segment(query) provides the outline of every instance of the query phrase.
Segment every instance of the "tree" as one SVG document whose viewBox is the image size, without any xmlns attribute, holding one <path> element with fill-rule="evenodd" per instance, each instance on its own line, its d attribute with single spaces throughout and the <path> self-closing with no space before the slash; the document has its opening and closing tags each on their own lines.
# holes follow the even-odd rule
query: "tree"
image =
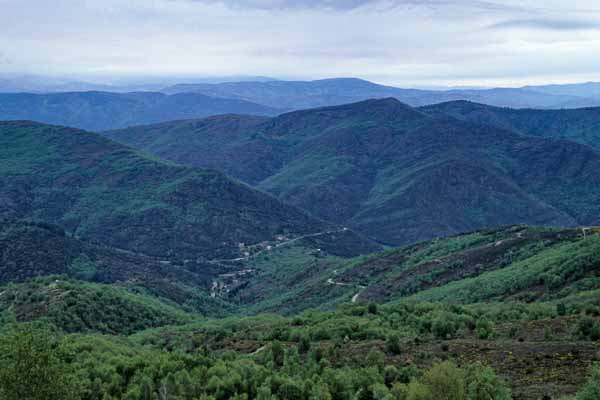
<svg viewBox="0 0 600 400">
<path fill-rule="evenodd" d="M 385 356 L 382 352 L 374 349 L 372 349 L 368 354 L 366 358 L 366 365 L 370 367 L 374 367 L 378 370 L 382 372 L 384 368 Z"/>
<path fill-rule="evenodd" d="M 600 399 L 600 366 L 595 366 L 592 370 L 588 379 L 582 390 L 577 394 L 576 399 L 579 400 L 595 400 Z"/>
<path fill-rule="evenodd" d="M 0 338 L 0 397 L 4 400 L 51 400 L 55 399 L 68 400 L 77 398 L 77 392 L 71 370 L 65 360 L 67 355 L 63 348 L 55 339 L 48 330 L 36 327 L 31 324 L 21 324 L 15 326 L 6 334 Z"/>
<path fill-rule="evenodd" d="M 467 400 L 511 400 L 511 394 L 510 390 L 504 381 L 499 378 L 495 373 L 492 368 L 485 366 L 480 363 L 476 363 L 469 366 L 466 370 L 466 379 Z"/>
<path fill-rule="evenodd" d="M 477 321 L 476 328 L 476 332 L 479 339 L 485 340 L 490 338 L 493 334 L 493 327 L 492 325 L 488 320 L 484 319 L 480 319 Z"/>
<path fill-rule="evenodd" d="M 399 355 L 401 351 L 401 348 L 399 336 L 396 334 L 390 334 L 386 339 L 386 350 L 391 353 L 395 355 Z"/>
<path fill-rule="evenodd" d="M 447 313 L 441 313 L 433 320 L 431 329 L 433 333 L 437 338 L 442 339 L 448 339 L 455 335 L 457 329 L 457 325 L 455 321 L 454 315 Z"/>
<path fill-rule="evenodd" d="M 327 385 L 323 381 L 319 380 L 312 385 L 309 396 L 309 400 L 331 400 L 332 398 Z"/>
<path fill-rule="evenodd" d="M 291 381 L 287 381 L 281 385 L 278 391 L 278 394 L 281 399 L 294 400 L 302 400 L 303 394 L 302 388 L 297 385 L 297 384 L 290 380 Z"/>
<path fill-rule="evenodd" d="M 275 365 L 279 367 L 283 366 L 284 358 L 284 350 L 282 344 L 278 341 L 273 341 L 271 345 L 272 358 Z"/>
<path fill-rule="evenodd" d="M 299 352 L 303 354 L 306 353 L 310 350 L 311 344 L 309 336 L 306 334 L 302 334 L 300 337 L 298 346 Z"/>
<path fill-rule="evenodd" d="M 433 397 L 432 392 L 427 386 L 420 382 L 416 380 L 412 380 L 408 385 L 407 389 L 406 398 L 408 400 L 438 400 Z"/>
<path fill-rule="evenodd" d="M 465 400 L 465 384 L 463 371 L 450 361 L 446 361 L 435 365 L 424 374 L 423 381 L 429 388 L 434 400 Z"/>
</svg>

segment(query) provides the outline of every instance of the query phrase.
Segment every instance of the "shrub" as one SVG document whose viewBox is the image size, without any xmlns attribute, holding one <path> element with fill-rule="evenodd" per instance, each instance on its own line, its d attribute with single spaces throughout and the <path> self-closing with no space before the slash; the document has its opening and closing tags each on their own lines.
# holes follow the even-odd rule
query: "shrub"
<svg viewBox="0 0 600 400">
<path fill-rule="evenodd" d="M 302 334 L 300 337 L 299 342 L 298 349 L 300 353 L 306 353 L 310 350 L 311 344 L 310 339 L 307 334 Z"/>
<path fill-rule="evenodd" d="M 595 366 L 592 370 L 590 374 L 586 383 L 581 391 L 577 394 L 576 399 L 579 400 L 596 400 L 600 399 L 600 366 Z"/>
<path fill-rule="evenodd" d="M 512 399 L 510 390 L 504 381 L 500 379 L 490 367 L 484 366 L 480 363 L 476 363 L 469 366 L 466 371 L 466 375 L 465 379 L 466 383 L 466 388 L 467 400 L 508 400 Z"/>
<path fill-rule="evenodd" d="M 297 400 L 303 400 L 303 395 L 302 388 L 293 382 L 289 381 L 280 386 L 278 393 L 281 399 Z"/>
<path fill-rule="evenodd" d="M 429 387 L 416 380 L 412 380 L 408 385 L 407 390 L 406 400 L 439 400 L 434 398 L 431 391 Z"/>
<path fill-rule="evenodd" d="M 368 312 L 371 314 L 377 314 L 378 312 L 378 307 L 376 303 L 369 303 L 368 308 Z"/>
<path fill-rule="evenodd" d="M 451 338 L 455 335 L 458 328 L 454 318 L 454 315 L 449 313 L 441 313 L 433 320 L 432 325 L 432 332 L 437 338 L 442 339 L 447 339 Z"/>
<path fill-rule="evenodd" d="M 600 323 L 595 323 L 590 333 L 590 339 L 594 341 L 599 341 L 600 339 Z"/>
<path fill-rule="evenodd" d="M 477 335 L 478 338 L 483 340 L 491 338 L 493 334 L 493 327 L 491 323 L 487 320 L 485 319 L 481 319 L 477 321 L 476 329 Z"/>
<path fill-rule="evenodd" d="M 279 367 L 283 366 L 284 358 L 284 351 L 283 347 L 279 341 L 273 341 L 271 345 L 272 359 L 274 364 Z"/>
<path fill-rule="evenodd" d="M 578 337 L 582 339 L 585 339 L 590 337 L 595 324 L 593 319 L 589 317 L 582 317 L 584 318 L 580 318 L 577 324 L 575 332 Z"/>
<path fill-rule="evenodd" d="M 386 343 L 385 345 L 388 352 L 395 355 L 399 355 L 401 352 L 401 348 L 399 336 L 396 334 L 390 334 L 386 339 Z"/>
<path fill-rule="evenodd" d="M 435 365 L 424 374 L 423 381 L 428 387 L 432 395 L 432 398 L 436 400 L 465 400 L 465 384 L 463 371 L 450 361 L 446 361 Z"/>
</svg>

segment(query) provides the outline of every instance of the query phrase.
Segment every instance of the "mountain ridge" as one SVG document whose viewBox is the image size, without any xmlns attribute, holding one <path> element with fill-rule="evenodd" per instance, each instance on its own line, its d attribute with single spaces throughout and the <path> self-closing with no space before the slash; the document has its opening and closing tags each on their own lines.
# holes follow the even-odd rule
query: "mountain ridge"
<svg viewBox="0 0 600 400">
<path fill-rule="evenodd" d="M 232 82 L 217 84 L 178 84 L 161 90 L 169 94 L 187 92 L 195 92 L 217 97 L 241 99 L 274 107 L 290 109 L 301 109 L 344 104 L 375 98 L 393 97 L 412 106 L 421 106 L 456 100 L 468 100 L 497 106 L 549 108 L 549 109 L 566 107 L 570 108 L 595 105 L 600 107 L 600 99 L 538 91 L 526 87 L 520 88 L 462 89 L 433 90 L 411 89 L 382 85 L 357 78 L 331 78 L 311 81 Z"/>
<path fill-rule="evenodd" d="M 600 184 L 593 170 L 600 167 L 600 153 L 570 141 L 557 141 L 527 136 L 493 126 L 456 119 L 446 114 L 431 116 L 391 98 L 286 113 L 265 121 L 254 120 L 230 137 L 218 124 L 227 123 L 229 117 L 215 117 L 209 121 L 181 122 L 103 133 L 117 141 L 122 133 L 126 142 L 169 159 L 194 165 L 215 168 L 265 190 L 326 220 L 350 226 L 388 244 L 399 244 L 501 224 L 522 223 L 572 226 L 581 223 L 595 223 L 596 201 Z M 211 154 L 204 157 L 205 143 Z M 136 140 L 147 141 L 141 146 Z"/>
<path fill-rule="evenodd" d="M 189 168 L 158 159 L 112 141 L 99 135 L 75 129 L 24 121 L 0 123 L 0 158 L 2 166 L 0 170 L 0 216 L 10 218 L 27 218 L 61 225 L 78 236 L 135 252 L 166 258 L 173 257 L 195 259 L 222 258 L 239 254 L 238 242 L 252 243 L 269 240 L 280 234 L 298 235 L 322 231 L 331 225 L 317 219 L 264 193 L 213 170 Z"/>
<path fill-rule="evenodd" d="M 33 120 L 43 123 L 55 124 L 96 131 L 119 128 L 137 124 L 158 122 L 176 119 L 206 117 L 212 115 L 236 112 L 245 114 L 276 115 L 281 110 L 236 99 L 214 98 L 200 94 L 190 93 L 183 93 L 171 95 L 155 92 L 142 92 L 120 93 L 93 91 L 73 92 L 42 94 L 19 93 L 15 94 L 0 93 L 0 120 Z"/>
</svg>

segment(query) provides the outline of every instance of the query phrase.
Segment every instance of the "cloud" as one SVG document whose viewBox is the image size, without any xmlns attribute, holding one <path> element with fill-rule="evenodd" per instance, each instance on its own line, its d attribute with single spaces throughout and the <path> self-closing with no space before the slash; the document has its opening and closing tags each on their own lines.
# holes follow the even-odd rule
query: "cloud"
<svg viewBox="0 0 600 400">
<path fill-rule="evenodd" d="M 5 52 L 0 51 L 0 65 L 10 65 L 11 63 L 11 61 L 6 54 L 3 53 Z"/>
<path fill-rule="evenodd" d="M 340 76 L 355 76 L 401 86 L 443 84 L 487 85 L 518 82 L 537 83 L 546 77 L 583 80 L 600 80 L 600 58 L 589 49 L 600 48 L 600 34 L 591 21 L 600 20 L 598 0 L 521 0 L 151 0 L 53 0 L 29 0 L 25 7 L 22 0 L 0 0 L 0 49 L 10 58 L 11 64 L 0 62 L 0 72 L 10 72 L 78 76 L 82 77 L 147 76 L 188 77 L 238 75 L 272 76 L 277 78 L 312 79 Z"/>
<path fill-rule="evenodd" d="M 343 11 L 344 10 L 352 10 L 363 7 L 374 7 L 382 9 L 386 9 L 403 6 L 420 7 L 457 6 L 476 7 L 488 9 L 514 9 L 517 7 L 503 5 L 497 1 L 475 0 L 182 0 L 208 4 L 221 4 L 233 8 L 243 9 L 282 10 L 294 10 L 310 9 L 333 10 Z"/>
<path fill-rule="evenodd" d="M 565 31 L 600 29 L 600 22 L 597 22 L 585 20 L 579 20 L 541 19 L 517 19 L 515 20 L 510 20 L 497 23 L 490 26 L 491 28 L 498 29 L 531 29 L 542 30 Z"/>
</svg>

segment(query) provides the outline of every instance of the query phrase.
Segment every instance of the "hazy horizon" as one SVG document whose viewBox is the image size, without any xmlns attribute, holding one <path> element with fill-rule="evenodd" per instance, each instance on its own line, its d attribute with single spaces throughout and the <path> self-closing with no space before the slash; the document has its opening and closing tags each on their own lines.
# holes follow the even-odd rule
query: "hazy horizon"
<svg viewBox="0 0 600 400">
<path fill-rule="evenodd" d="M 71 77 L 75 80 L 107 82 L 141 77 L 157 79 L 194 77 L 263 76 L 286 80 L 309 80 L 337 77 L 357 77 L 383 84 L 404 87 L 474 86 L 479 87 L 519 87 L 524 85 L 600 81 L 600 60 L 596 55 L 600 45 L 600 4 L 591 0 L 561 1 L 524 0 L 245 0 L 120 0 L 92 1 L 58 0 L 52 3 L 36 0 L 24 4 L 15 0 L 0 0 L 0 74 L 27 74 Z"/>
</svg>

